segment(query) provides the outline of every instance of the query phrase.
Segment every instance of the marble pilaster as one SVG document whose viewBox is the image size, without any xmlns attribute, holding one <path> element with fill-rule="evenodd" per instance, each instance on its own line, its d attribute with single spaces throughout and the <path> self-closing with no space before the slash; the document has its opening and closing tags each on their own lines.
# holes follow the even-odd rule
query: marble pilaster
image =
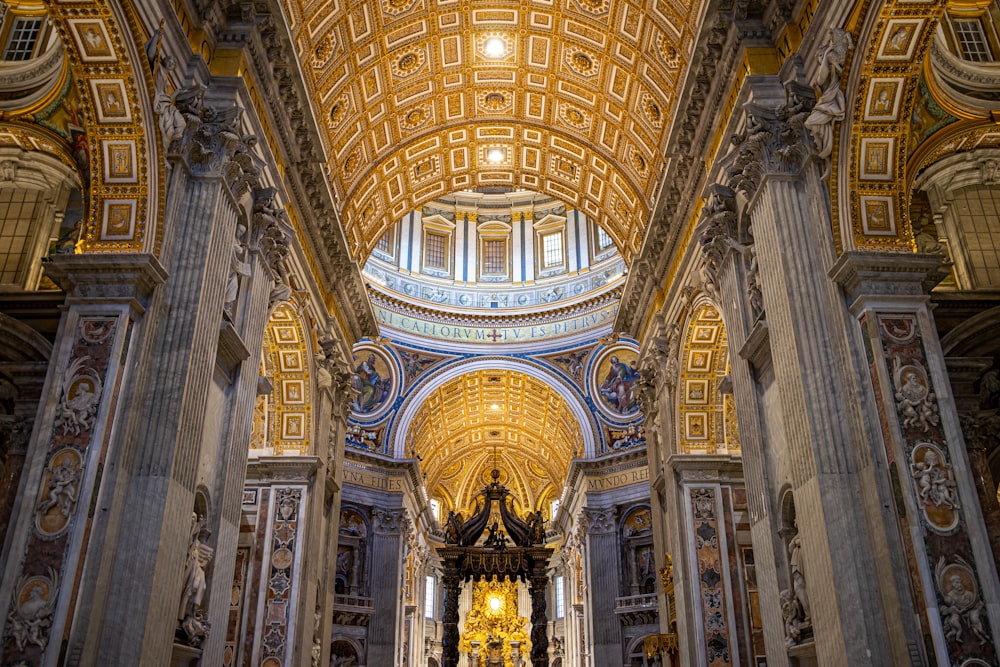
<svg viewBox="0 0 1000 667">
<path fill-rule="evenodd" d="M 401 569 L 403 561 L 403 551 L 408 532 L 412 529 L 406 510 L 375 508 L 372 514 L 371 572 L 375 574 L 371 582 L 371 595 L 374 608 L 381 611 L 370 620 L 368 631 L 368 645 L 367 662 L 372 665 L 383 664 L 394 664 L 398 651 L 396 643 L 402 614 L 400 594 Z"/>
<path fill-rule="evenodd" d="M 184 581 L 187 544 L 170 537 L 188 532 L 196 490 L 207 503 L 207 530 L 212 532 L 211 549 L 235 530 L 241 484 L 234 484 L 242 454 L 220 413 L 205 409 L 227 391 L 216 383 L 217 368 L 233 382 L 242 359 L 249 355 L 243 336 L 254 327 L 241 326 L 240 317 L 255 307 L 244 303 L 242 313 L 224 316 L 238 223 L 246 214 L 247 196 L 256 174 L 246 170 L 248 145 L 240 124 L 236 82 L 228 81 L 208 89 L 194 88 L 184 97 L 183 112 L 204 122 L 188 124 L 187 134 L 174 144 L 163 231 L 163 260 L 171 279 L 152 299 L 145 317 L 148 329 L 134 362 L 134 384 L 127 404 L 121 403 L 116 421 L 116 459 L 105 471 L 95 536 L 102 550 L 83 566 L 88 589 L 80 594 L 81 606 L 67 644 L 72 663 L 140 664 L 170 654 L 175 632 L 163 619 L 175 617 Z M 223 552 L 230 568 L 235 556 L 235 542 L 228 540 Z M 221 583 L 210 581 L 205 603 L 212 610 L 212 591 Z M 229 571 L 220 585 L 228 588 Z M 267 317 L 257 301 L 259 316 Z"/>
<path fill-rule="evenodd" d="M 884 455 L 896 494 L 894 505 L 900 529 L 906 538 L 907 573 L 924 629 L 925 644 L 939 664 L 988 664 L 997 661 L 1000 624 L 1000 586 L 957 409 L 926 291 L 937 279 L 940 255 L 886 255 L 857 251 L 844 253 L 830 272 L 844 291 L 865 340 L 871 381 L 878 410 Z"/>
<path fill-rule="evenodd" d="M 99 559 L 102 526 L 91 510 L 102 493 L 102 478 L 119 453 L 111 447 L 117 406 L 132 384 L 126 372 L 148 332 L 145 315 L 151 294 L 167 277 L 159 262 L 151 255 L 56 255 L 47 266 L 49 274 L 67 293 L 66 308 L 60 321 L 34 431 L 28 444 L 18 497 L 12 509 L 12 525 L 0 588 L 4 623 L 4 662 L 32 665 L 55 665 L 74 616 L 86 612 L 86 599 L 81 597 L 86 562 Z"/>
<path fill-rule="evenodd" d="M 622 663 L 621 628 L 617 617 L 614 612 L 615 601 L 619 594 L 620 550 L 617 534 L 616 512 L 614 508 L 585 508 L 583 512 L 587 526 L 586 541 L 586 570 L 589 581 L 590 623 L 589 634 L 591 650 L 591 664 L 595 666 L 620 667 Z"/>
<path fill-rule="evenodd" d="M 794 82 L 784 88 L 777 78 L 764 77 L 752 83 L 743 129 L 733 138 L 734 150 L 724 168 L 726 184 L 734 191 L 742 228 L 752 237 L 754 261 L 745 268 L 756 273 L 756 293 L 744 297 L 748 312 L 763 312 L 767 324 L 750 331 L 743 349 L 746 357 L 766 360 L 763 391 L 734 378 L 737 394 L 763 394 L 761 459 L 775 462 L 768 471 L 757 468 L 746 451 L 748 493 L 761 489 L 761 473 L 774 476 L 770 493 L 780 492 L 794 512 L 783 518 L 798 537 L 797 566 L 791 565 L 773 540 L 780 521 L 770 521 L 770 531 L 754 531 L 755 543 L 773 544 L 776 573 L 807 572 L 805 587 L 795 585 L 810 597 L 831 602 L 813 607 L 811 625 L 816 629 L 814 649 L 798 645 L 807 641 L 791 633 L 786 640 L 798 660 L 813 660 L 812 653 L 833 664 L 890 664 L 909 659 L 920 644 L 905 581 L 890 565 L 903 548 L 888 508 L 891 490 L 880 475 L 870 447 L 875 420 L 859 398 L 856 379 L 864 367 L 860 344 L 836 286 L 826 274 L 835 261 L 828 193 L 804 127 L 809 105 L 796 95 Z M 774 582 L 765 580 L 761 598 L 770 622 L 768 653 L 774 651 Z M 758 514 L 768 506 L 753 498 L 750 510 Z M 794 526 L 794 516 L 811 518 Z"/>
<path fill-rule="evenodd" d="M 262 526 L 258 526 L 257 553 L 251 598 L 256 606 L 248 612 L 254 616 L 251 655 L 251 664 L 259 664 L 268 660 L 283 667 L 309 664 L 314 631 L 314 610 L 307 604 L 309 583 L 310 555 L 308 547 L 311 537 L 310 532 L 319 529 L 308 521 L 312 504 L 322 502 L 316 492 L 315 472 L 320 468 L 319 458 L 311 456 L 262 457 L 252 462 L 247 469 L 247 486 L 260 495 Z"/>
</svg>

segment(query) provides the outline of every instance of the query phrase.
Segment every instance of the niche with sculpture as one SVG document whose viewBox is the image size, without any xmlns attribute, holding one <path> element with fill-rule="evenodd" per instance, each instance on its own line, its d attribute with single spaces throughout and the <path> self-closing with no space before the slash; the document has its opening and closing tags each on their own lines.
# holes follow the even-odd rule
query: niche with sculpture
<svg viewBox="0 0 1000 667">
<path fill-rule="evenodd" d="M 196 496 L 189 529 L 183 576 L 183 586 L 177 613 L 176 643 L 198 649 L 207 638 L 210 628 L 207 618 L 208 601 L 206 597 L 210 575 L 209 566 L 214 555 L 214 549 L 207 544 L 212 532 L 207 529 L 207 501 L 200 491 Z"/>
<path fill-rule="evenodd" d="M 784 544 L 787 557 L 787 586 L 781 590 L 779 596 L 782 617 L 785 625 L 786 646 L 790 648 L 813 641 L 813 632 L 810 603 L 807 587 L 802 543 L 797 524 L 794 500 L 791 490 L 787 490 L 782 497 L 781 509 L 782 527 L 779 532 Z"/>
<path fill-rule="evenodd" d="M 656 570 L 651 518 L 648 506 L 640 506 L 632 509 L 626 513 L 621 526 L 623 554 L 625 563 L 624 574 L 626 579 L 623 583 L 625 595 L 630 596 L 656 594 Z"/>
<path fill-rule="evenodd" d="M 343 509 L 341 513 L 339 535 L 336 558 L 335 595 L 365 596 L 367 592 L 366 562 L 368 541 L 368 525 L 364 517 L 355 509 Z"/>
</svg>

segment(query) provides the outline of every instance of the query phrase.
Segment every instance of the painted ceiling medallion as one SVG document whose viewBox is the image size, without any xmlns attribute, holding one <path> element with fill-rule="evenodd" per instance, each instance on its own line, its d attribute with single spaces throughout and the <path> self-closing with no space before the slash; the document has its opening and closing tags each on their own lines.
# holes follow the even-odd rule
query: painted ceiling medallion
<svg viewBox="0 0 1000 667">
<path fill-rule="evenodd" d="M 592 390 L 599 408 L 612 419 L 628 419 L 638 415 L 640 406 L 638 398 L 637 387 L 641 374 L 637 367 L 637 352 L 632 346 L 619 345 L 604 350 L 593 365 L 591 375 Z"/>
</svg>

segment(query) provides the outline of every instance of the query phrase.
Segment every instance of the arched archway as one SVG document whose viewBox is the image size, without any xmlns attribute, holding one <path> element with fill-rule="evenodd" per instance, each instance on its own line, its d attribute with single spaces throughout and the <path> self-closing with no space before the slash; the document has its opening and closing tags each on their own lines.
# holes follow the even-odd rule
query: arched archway
<svg viewBox="0 0 1000 667">
<path fill-rule="evenodd" d="M 677 421 L 677 451 L 683 453 L 728 453 L 738 451 L 740 447 L 736 423 L 736 413 L 728 381 L 730 365 L 727 333 L 721 314 L 714 304 L 704 300 L 694 306 L 683 333 L 679 366 Z"/>
<path fill-rule="evenodd" d="M 271 391 L 258 396 L 255 406 L 253 435 L 251 441 L 251 456 L 269 455 L 310 454 L 313 450 L 313 385 L 311 348 L 299 314 L 290 303 L 281 303 L 273 311 L 265 331 L 260 373 L 270 381 Z"/>
</svg>

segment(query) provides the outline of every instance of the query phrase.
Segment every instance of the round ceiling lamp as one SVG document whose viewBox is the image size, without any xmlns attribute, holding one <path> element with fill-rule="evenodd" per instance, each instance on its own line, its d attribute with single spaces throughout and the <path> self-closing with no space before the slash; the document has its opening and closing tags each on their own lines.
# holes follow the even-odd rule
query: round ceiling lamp
<svg viewBox="0 0 1000 667">
<path fill-rule="evenodd" d="M 498 164 L 502 163 L 505 157 L 505 152 L 503 148 L 489 148 L 486 152 L 486 158 L 489 163 L 494 164 Z"/>
<path fill-rule="evenodd" d="M 488 58 L 497 59 L 504 57 L 507 50 L 505 41 L 501 37 L 495 36 L 487 39 L 484 44 L 484 53 Z"/>
</svg>

